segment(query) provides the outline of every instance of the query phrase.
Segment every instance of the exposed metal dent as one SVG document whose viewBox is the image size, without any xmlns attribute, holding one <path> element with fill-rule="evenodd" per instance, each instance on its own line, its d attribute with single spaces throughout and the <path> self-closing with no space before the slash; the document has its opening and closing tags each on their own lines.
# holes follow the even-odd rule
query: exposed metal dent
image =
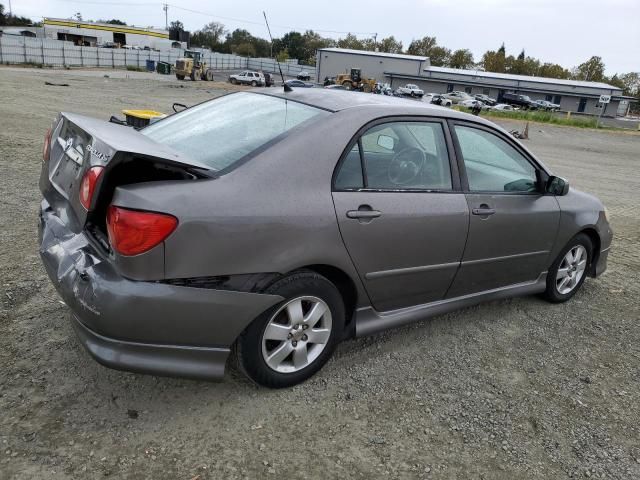
<svg viewBox="0 0 640 480">
<path fill-rule="evenodd" d="M 370 272 L 365 274 L 365 278 L 369 280 L 381 278 L 398 275 L 401 275 L 431 271 L 452 268 L 457 268 L 460 264 L 460 262 L 450 262 L 452 263 L 437 264 L 422 266 L 404 268 Z"/>
<path fill-rule="evenodd" d="M 251 322 L 264 311 L 283 300 L 281 296 L 235 291 L 206 289 L 130 280 L 120 276 L 111 263 L 101 258 L 94 249 L 84 233 L 72 233 L 43 200 L 40 221 L 41 246 L 40 254 L 48 274 L 63 300 L 86 327 L 98 334 L 119 342 L 138 342 L 155 344 L 228 348 Z"/>
<path fill-rule="evenodd" d="M 378 312 L 370 307 L 361 308 L 356 313 L 356 337 L 374 334 L 382 331 L 411 323 L 462 308 L 472 306 L 485 301 L 532 294 L 541 292 L 545 290 L 547 272 L 542 272 L 536 281 L 517 284 L 491 290 L 416 306 L 385 312 Z"/>
</svg>

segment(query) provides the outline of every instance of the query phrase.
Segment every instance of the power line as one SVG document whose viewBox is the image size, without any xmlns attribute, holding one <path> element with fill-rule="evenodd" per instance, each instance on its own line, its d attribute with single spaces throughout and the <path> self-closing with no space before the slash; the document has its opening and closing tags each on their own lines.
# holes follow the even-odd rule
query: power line
<svg viewBox="0 0 640 480">
<path fill-rule="evenodd" d="M 170 6 L 180 10 L 182 10 L 219 19 L 262 26 L 262 22 L 235 18 L 231 17 L 226 17 L 198 10 L 191 9 L 171 4 L 169 4 Z M 339 31 L 313 28 L 303 28 L 281 25 L 273 25 L 276 27 L 284 29 L 288 29 L 297 31 L 306 30 L 312 30 L 317 32 L 341 34 L 368 35 L 373 35 L 374 32 Z"/>
<path fill-rule="evenodd" d="M 162 6 L 165 13 L 165 17 L 167 20 L 167 11 L 168 7 L 213 18 L 239 23 L 259 26 L 263 26 L 263 22 L 224 16 L 216 15 L 209 12 L 183 7 L 174 4 L 153 2 L 136 2 L 138 1 L 124 2 L 120 1 L 112 2 L 96 0 L 58 0 L 64 2 L 71 3 L 112 6 L 151 6 L 158 5 Z M 314 28 L 304 28 L 282 25 L 274 25 L 274 27 L 296 31 L 312 30 L 319 33 L 346 34 L 374 36 L 375 32 L 340 31 Z"/>
</svg>

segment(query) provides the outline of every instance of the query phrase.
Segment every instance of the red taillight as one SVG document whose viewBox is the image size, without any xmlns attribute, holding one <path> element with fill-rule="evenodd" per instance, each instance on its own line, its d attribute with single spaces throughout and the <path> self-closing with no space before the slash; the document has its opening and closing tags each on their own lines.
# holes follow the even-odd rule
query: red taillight
<svg viewBox="0 0 640 480">
<path fill-rule="evenodd" d="M 86 210 L 90 210 L 91 203 L 96 186 L 97 183 L 104 169 L 102 166 L 95 166 L 86 171 L 81 183 L 79 194 L 80 203 Z"/>
<path fill-rule="evenodd" d="M 50 146 L 52 129 L 50 128 L 49 128 L 46 133 L 44 141 L 43 150 L 43 162 L 48 162 L 50 154 Z"/>
<path fill-rule="evenodd" d="M 107 212 L 107 227 L 110 244 L 118 253 L 128 256 L 144 253 L 164 241 L 175 229 L 178 223 L 177 219 L 171 215 L 153 212 L 131 210 L 110 205 Z"/>
</svg>

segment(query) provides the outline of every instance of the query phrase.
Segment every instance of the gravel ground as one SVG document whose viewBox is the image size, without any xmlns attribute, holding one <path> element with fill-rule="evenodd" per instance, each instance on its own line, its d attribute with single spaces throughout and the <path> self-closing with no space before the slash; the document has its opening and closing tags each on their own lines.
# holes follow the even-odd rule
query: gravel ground
<svg viewBox="0 0 640 480">
<path fill-rule="evenodd" d="M 566 478 L 640 479 L 640 302 L 639 135 L 533 125 L 527 145 L 560 175 L 568 177 L 575 186 L 599 195 L 610 210 L 615 237 L 608 273 L 597 280 L 589 279 L 571 302 L 554 306 L 533 297 L 493 302 L 364 339 L 345 342 L 322 372 L 302 386 L 280 391 L 261 390 L 234 373 L 218 384 L 123 373 L 107 369 L 90 359 L 76 341 L 67 314 L 39 262 L 36 229 L 42 137 L 54 114 L 62 109 L 107 118 L 125 108 L 145 107 L 168 111 L 174 101 L 193 104 L 232 88 L 222 83 L 158 81 L 153 76 L 89 75 L 84 73 L 0 68 L 2 92 L 0 142 L 0 413 L 0 479 L 67 478 L 181 479 L 252 478 L 457 478 L 465 479 Z M 45 86 L 45 80 L 68 83 L 70 87 Z"/>
</svg>

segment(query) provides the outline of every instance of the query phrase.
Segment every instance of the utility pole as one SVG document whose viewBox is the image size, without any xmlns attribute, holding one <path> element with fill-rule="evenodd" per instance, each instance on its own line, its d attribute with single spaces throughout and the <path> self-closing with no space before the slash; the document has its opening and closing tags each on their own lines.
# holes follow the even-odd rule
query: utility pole
<svg viewBox="0 0 640 480">
<path fill-rule="evenodd" d="M 168 24 L 168 4 L 164 3 L 163 5 L 163 9 L 165 13 L 165 27 L 167 31 L 169 29 Z"/>
<path fill-rule="evenodd" d="M 377 33 L 374 33 L 374 51 L 377 51 Z"/>
<path fill-rule="evenodd" d="M 11 0 L 9 0 L 9 15 L 11 18 L 12 14 Z"/>
</svg>

